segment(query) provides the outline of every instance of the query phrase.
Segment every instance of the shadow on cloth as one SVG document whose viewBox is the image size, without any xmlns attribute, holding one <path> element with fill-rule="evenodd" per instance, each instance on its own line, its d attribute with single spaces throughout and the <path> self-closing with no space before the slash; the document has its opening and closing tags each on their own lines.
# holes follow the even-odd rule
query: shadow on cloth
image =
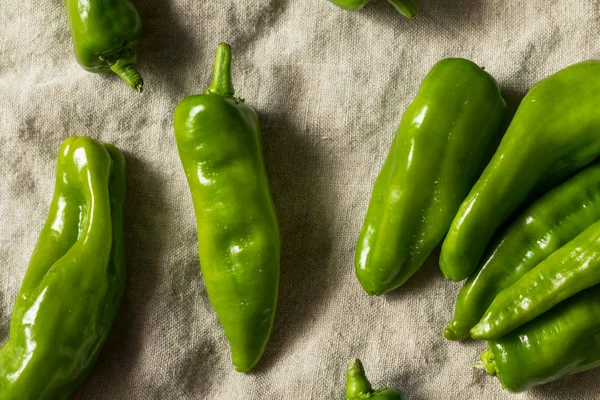
<svg viewBox="0 0 600 400">
<path fill-rule="evenodd" d="M 550 397 L 557 398 L 562 398 L 566 399 L 571 398 L 576 398 L 581 392 L 583 387 L 586 387 L 588 393 L 596 392 L 596 393 L 600 392 L 600 367 L 592 370 L 572 375 L 551 383 L 534 388 L 528 392 L 533 398 L 546 399 Z M 591 390 L 592 386 L 595 390 Z"/>
<path fill-rule="evenodd" d="M 0 315 L 5 316 L 4 318 L 0 319 L 0 346 L 2 346 L 8 338 L 11 318 L 11 314 L 7 308 L 7 305 L 4 292 L 0 291 Z"/>
<path fill-rule="evenodd" d="M 281 272 L 278 307 L 272 336 L 263 361 L 255 368 L 258 373 L 270 369 L 291 347 L 291 342 L 302 335 L 310 326 L 310 321 L 316 319 L 316 313 L 321 304 L 328 303 L 325 299 L 329 291 L 329 273 L 326 268 L 331 257 L 332 241 L 331 216 L 325 208 L 327 195 L 322 186 L 315 183 L 327 167 L 326 157 L 307 136 L 284 115 L 261 115 L 263 130 L 265 160 L 278 217 L 282 241 Z M 285 87 L 280 90 L 283 102 L 295 101 L 283 97 L 295 91 Z M 279 99 L 274 99 L 276 104 Z"/>
<path fill-rule="evenodd" d="M 143 22 L 143 36 L 138 51 L 138 64 L 145 81 L 145 87 L 148 91 L 168 93 L 172 100 L 176 100 L 189 93 L 189 88 L 185 88 L 184 71 L 189 70 L 190 63 L 196 63 L 201 51 L 200 44 L 192 39 L 182 22 L 181 17 L 175 14 L 172 0 L 146 0 L 144 1 L 136 1 L 136 5 Z M 196 88 L 199 92 L 202 88 Z"/>
</svg>

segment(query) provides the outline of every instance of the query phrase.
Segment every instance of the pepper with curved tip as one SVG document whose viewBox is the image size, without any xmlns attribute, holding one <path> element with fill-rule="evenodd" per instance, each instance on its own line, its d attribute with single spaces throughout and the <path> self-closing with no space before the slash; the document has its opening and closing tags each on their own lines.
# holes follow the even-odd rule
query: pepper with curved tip
<svg viewBox="0 0 600 400">
<path fill-rule="evenodd" d="M 386 386 L 374 391 L 371 384 L 368 380 L 365 374 L 364 368 L 360 360 L 354 358 L 348 365 L 346 375 L 347 384 L 346 385 L 346 395 L 345 400 L 359 400 L 363 399 L 380 400 L 402 400 L 403 396 L 401 392 L 395 389 L 388 389 Z"/>
<path fill-rule="evenodd" d="M 492 159 L 460 208 L 443 243 L 440 259 L 440 266 L 446 278 L 455 281 L 460 281 L 470 276 L 479 263 L 492 237 L 500 226 L 522 205 L 565 179 L 600 156 L 600 108 L 596 106 L 600 101 L 600 61 L 586 61 L 571 66 L 560 71 L 536 84 L 525 97 Z"/>
<path fill-rule="evenodd" d="M 197 222 L 200 261 L 207 292 L 231 346 L 233 363 L 238 371 L 245 372 L 253 368 L 262 356 L 270 336 L 276 307 L 279 277 L 280 241 L 278 226 L 262 155 L 260 125 L 256 113 L 234 96 L 230 70 L 231 52 L 228 44 L 222 43 L 217 48 L 213 82 L 204 94 L 187 97 L 175 108 L 174 129 L 179 153 L 191 190 Z"/>
<path fill-rule="evenodd" d="M 417 4 L 415 0 L 388 0 L 401 14 L 408 18 L 414 18 L 418 13 L 418 8 Z M 361 9 L 365 7 L 371 0 L 328 0 L 330 1 L 338 6 L 347 10 L 353 11 Z"/>
<path fill-rule="evenodd" d="M 421 266 L 436 246 L 442 241 L 460 204 L 485 166 L 486 156 L 504 123 L 506 115 L 506 104 L 493 77 L 472 62 L 464 59 L 444 59 L 436 64 L 425 78 L 414 100 L 405 112 L 384 165 L 374 185 L 371 199 L 356 249 L 355 264 L 357 278 L 368 294 L 380 295 L 395 289 L 408 280 Z"/>
<path fill-rule="evenodd" d="M 522 276 L 517 282 L 500 292 L 486 311 L 480 322 L 471 329 L 471 336 L 475 339 L 483 339 L 488 340 L 500 338 L 520 326 L 552 308 L 557 304 L 583 290 L 600 283 L 600 220 L 589 227 L 534 268 Z"/>
<path fill-rule="evenodd" d="M 580 293 L 501 339 L 488 341 L 488 350 L 481 355 L 482 366 L 490 375 L 498 377 L 504 388 L 512 392 L 520 392 L 536 386 L 554 381 L 570 374 L 585 371 L 600 366 L 600 291 L 595 287 Z"/>
<path fill-rule="evenodd" d="M 125 194 L 125 161 L 120 151 L 111 145 L 104 145 L 87 137 L 72 137 L 63 143 L 58 157 L 55 192 L 48 216 L 31 259 L 14 307 L 9 340 L 0 350 L 0 399 L 5 400 L 63 400 L 70 399 L 92 370 L 117 315 L 124 290 L 126 274 L 123 235 L 123 221 Z"/>
<path fill-rule="evenodd" d="M 138 44 L 141 38 L 142 30 L 141 18 L 132 3 L 128 0 L 64 0 L 70 29 L 72 35 L 75 55 L 78 62 L 83 68 L 90 72 L 101 73 L 112 71 L 124 80 L 130 87 L 139 92 L 143 91 L 143 80 L 136 66 L 137 59 L 136 54 Z"/>
<path fill-rule="evenodd" d="M 470 336 L 469 332 L 479 321 L 499 293 L 516 282 L 524 275 L 595 222 L 600 220 L 600 162 L 596 162 L 546 194 L 525 210 L 495 241 L 479 270 L 470 276 L 458 295 L 454 317 L 444 332 L 445 337 L 451 340 L 461 340 Z"/>
</svg>

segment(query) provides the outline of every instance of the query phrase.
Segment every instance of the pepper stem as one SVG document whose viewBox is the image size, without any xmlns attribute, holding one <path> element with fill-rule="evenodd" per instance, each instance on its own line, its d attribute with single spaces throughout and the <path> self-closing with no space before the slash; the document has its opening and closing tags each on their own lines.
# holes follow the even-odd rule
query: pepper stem
<svg viewBox="0 0 600 400">
<path fill-rule="evenodd" d="M 417 4 L 415 0 L 388 0 L 401 14 L 408 18 L 412 18 L 416 16 L 418 12 L 418 8 Z"/>
<path fill-rule="evenodd" d="M 133 58 L 119 59 L 115 62 L 110 64 L 110 69 L 118 75 L 122 79 L 132 88 L 138 92 L 142 93 L 143 89 L 143 80 L 141 74 L 137 71 L 136 66 L 136 61 L 134 57 Z"/>
<path fill-rule="evenodd" d="M 354 358 L 348 365 L 346 373 L 346 378 L 347 382 L 346 387 L 346 397 L 349 399 L 372 392 L 372 387 L 365 374 L 364 368 L 360 360 Z"/>
<path fill-rule="evenodd" d="M 490 348 L 488 348 L 485 352 L 481 354 L 480 359 L 478 363 L 473 366 L 479 369 L 484 369 L 488 374 L 492 376 L 496 376 L 497 374 L 496 366 L 494 356 Z"/>
<path fill-rule="evenodd" d="M 213 79 L 210 87 L 204 92 L 207 94 L 214 94 L 226 97 L 233 97 L 235 93 L 232 83 L 231 68 L 231 47 L 226 43 L 222 42 L 217 46 L 214 68 Z"/>
</svg>

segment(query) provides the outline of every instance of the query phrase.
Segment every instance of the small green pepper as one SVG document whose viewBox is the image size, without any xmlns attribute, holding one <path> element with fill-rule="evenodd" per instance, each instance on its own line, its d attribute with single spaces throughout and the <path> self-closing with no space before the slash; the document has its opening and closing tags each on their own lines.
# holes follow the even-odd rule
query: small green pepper
<svg viewBox="0 0 600 400">
<path fill-rule="evenodd" d="M 401 14 L 408 18 L 414 18 L 418 13 L 418 8 L 417 4 L 415 0 L 388 0 Z M 361 9 L 366 6 L 367 3 L 372 0 L 328 0 L 342 8 L 353 11 Z"/>
<path fill-rule="evenodd" d="M 600 154 L 600 101 L 600 61 L 586 61 L 571 66 L 560 71 L 536 84 L 525 97 L 492 159 L 461 206 L 443 243 L 440 259 L 440 266 L 446 278 L 455 281 L 466 279 L 476 269 L 491 239 L 501 225 L 521 206 L 562 181 L 597 158 Z"/>
<path fill-rule="evenodd" d="M 9 340 L 0 350 L 0 399 L 5 400 L 69 400 L 89 374 L 111 329 L 118 312 L 125 285 L 126 274 L 123 235 L 123 223 L 125 192 L 125 161 L 120 151 L 111 145 L 104 145 L 85 136 L 66 139 L 60 150 L 57 164 L 55 193 L 46 222 L 41 232 L 16 300 L 11 323 Z"/>
<path fill-rule="evenodd" d="M 355 264 L 357 278 L 368 294 L 380 295 L 399 287 L 417 271 L 436 246 L 442 241 L 461 203 L 485 166 L 487 153 L 504 124 L 507 108 L 496 81 L 486 72 L 470 61 L 463 59 L 444 59 L 436 64 L 425 78 L 415 98 L 404 114 L 387 158 L 374 185 L 371 199 L 356 249 Z"/>
<path fill-rule="evenodd" d="M 554 381 L 570 374 L 600 367 L 600 290 L 596 286 L 578 294 L 501 339 L 488 341 L 488 349 L 481 357 L 483 366 L 490 375 L 497 376 L 504 388 L 512 392 L 520 392 L 536 386 Z"/>
<path fill-rule="evenodd" d="M 174 128 L 179 154 L 190 186 L 197 222 L 200 261 L 207 292 L 231 346 L 233 363 L 240 372 L 249 371 L 260 360 L 268 342 L 275 315 L 279 278 L 280 240 L 278 226 L 262 155 L 260 124 L 256 113 L 234 96 L 234 90 L 231 81 L 231 51 L 227 44 L 221 43 L 217 49 L 212 85 L 201 95 L 190 96 L 180 102 L 174 114 Z"/>
<path fill-rule="evenodd" d="M 363 399 L 380 400 L 402 400 L 403 398 L 402 393 L 395 389 L 388 389 L 387 387 L 383 387 L 377 390 L 373 390 L 372 386 L 366 377 L 363 365 L 358 359 L 353 359 L 348 365 L 346 375 L 347 382 L 346 387 L 346 395 L 345 400 L 359 400 Z"/>
<path fill-rule="evenodd" d="M 587 288 L 600 284 L 600 220 L 586 229 L 572 240 L 551 255 L 534 268 L 523 275 L 517 282 L 500 292 L 486 311 L 480 322 L 470 330 L 472 338 L 489 340 L 501 337 L 550 309 L 562 301 Z"/>
<path fill-rule="evenodd" d="M 450 340 L 460 340 L 469 336 L 469 332 L 477 323 L 498 294 L 516 282 L 527 272 L 532 269 L 591 225 L 600 219 L 600 162 L 596 162 L 546 194 L 529 207 L 495 240 L 495 244 L 488 249 L 487 254 L 479 270 L 469 278 L 458 295 L 454 317 L 443 334 Z"/>
<path fill-rule="evenodd" d="M 139 92 L 143 91 L 143 80 L 136 67 L 136 53 L 138 44 L 141 38 L 142 26 L 140 17 L 132 3 L 128 0 L 64 0 L 69 25 L 73 39 L 75 56 L 79 64 L 88 71 L 98 73 L 112 71 L 124 80 L 130 87 Z"/>
</svg>

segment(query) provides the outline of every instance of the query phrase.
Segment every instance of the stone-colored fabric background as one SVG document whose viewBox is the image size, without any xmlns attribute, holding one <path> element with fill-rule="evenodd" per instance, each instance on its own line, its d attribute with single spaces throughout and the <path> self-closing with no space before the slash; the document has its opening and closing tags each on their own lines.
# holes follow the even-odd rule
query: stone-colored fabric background
<svg viewBox="0 0 600 400">
<path fill-rule="evenodd" d="M 395 293 L 379 298 L 367 298 L 353 276 L 353 252 L 374 179 L 384 159 L 400 118 L 429 68 L 442 57 L 459 56 L 474 60 L 497 78 L 513 110 L 532 83 L 574 62 L 598 56 L 600 49 L 600 0 L 419 0 L 422 11 L 418 18 L 409 22 L 382 0 L 355 14 L 340 9 L 325 0 L 137 0 L 137 6 L 144 22 L 145 35 L 139 51 L 139 67 L 145 78 L 146 92 L 138 96 L 115 76 L 85 73 L 74 61 L 62 0 L 0 1 L 0 265 L 0 343 L 7 339 L 12 306 L 52 196 L 56 155 L 61 142 L 70 135 L 87 135 L 115 144 L 126 152 L 129 168 L 126 232 L 128 259 L 128 285 L 121 312 L 95 370 L 76 399 L 178 400 L 183 399 L 342 399 L 345 363 L 352 357 L 362 357 L 373 383 L 400 387 L 412 399 L 600 399 L 600 371 L 589 371 L 518 396 L 505 393 L 496 380 L 468 367 L 484 348 L 484 343 L 451 343 L 441 337 L 460 285 L 444 281 L 437 267 L 437 252 L 411 281 Z M 189 193 L 176 151 L 171 122 L 174 107 L 184 96 L 203 91 L 210 81 L 215 45 L 224 39 L 234 47 L 234 79 L 238 94 L 257 110 L 262 121 L 266 162 L 283 237 L 280 301 L 273 336 L 263 361 L 253 373 L 239 375 L 230 364 L 228 346 L 208 301 L 198 265 L 194 217 Z"/>
</svg>

